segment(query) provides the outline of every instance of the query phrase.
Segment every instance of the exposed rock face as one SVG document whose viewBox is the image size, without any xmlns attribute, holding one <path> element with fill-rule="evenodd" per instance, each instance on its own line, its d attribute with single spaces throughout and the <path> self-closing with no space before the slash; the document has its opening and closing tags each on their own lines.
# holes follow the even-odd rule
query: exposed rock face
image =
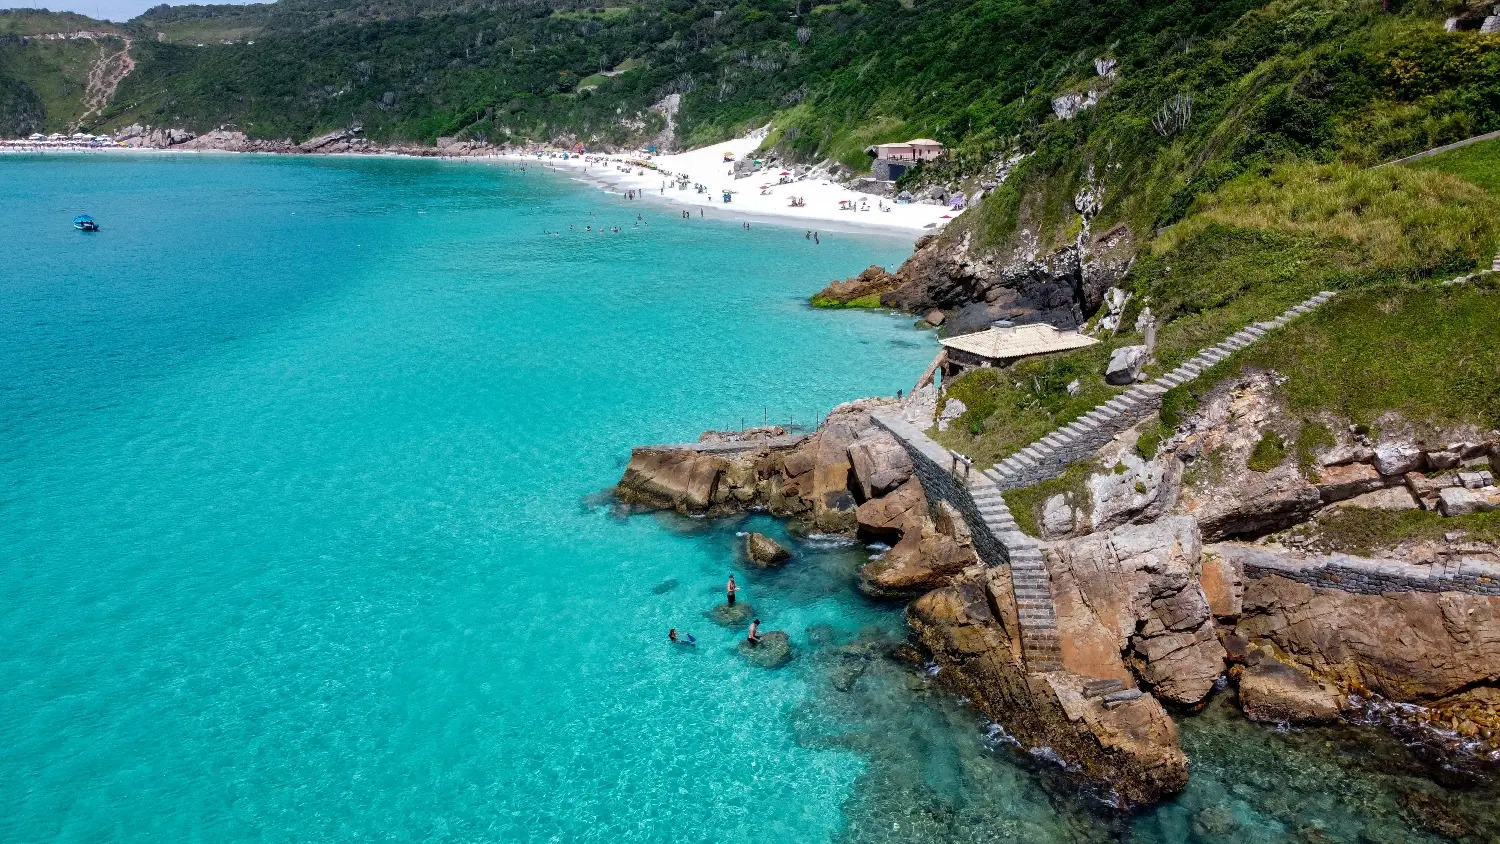
<svg viewBox="0 0 1500 844">
<path fill-rule="evenodd" d="M 1065 671 L 1028 675 L 1020 656 L 1020 638 L 1008 583 L 1001 574 L 977 573 L 957 577 L 951 586 L 928 593 L 908 607 L 908 623 L 916 640 L 942 667 L 938 680 L 974 702 L 989 717 L 1005 726 L 1024 745 L 1049 747 L 1088 776 L 1111 786 L 1119 803 L 1126 805 L 1155 802 L 1179 790 L 1187 783 L 1187 761 L 1179 746 L 1177 727 L 1152 695 L 1123 695 L 1107 705 L 1102 697 L 1085 696 L 1087 677 Z"/>
<path fill-rule="evenodd" d="M 1480 684 L 1500 685 L 1500 598 L 1458 593 L 1410 592 L 1370 595 L 1314 587 L 1276 576 L 1249 579 L 1245 585 L 1244 614 L 1235 631 L 1250 642 L 1267 641 L 1312 674 L 1343 689 L 1369 690 L 1396 701 L 1433 701 Z"/>
<path fill-rule="evenodd" d="M 860 569 L 858 586 L 867 596 L 884 599 L 912 598 L 947 584 L 953 576 L 979 563 L 969 530 L 960 513 L 946 502 L 938 501 L 936 519 L 928 519 L 925 502 L 912 511 L 913 518 L 907 522 L 901 539 L 879 559 L 872 560 Z M 910 482 L 920 494 L 920 485 L 914 480 Z"/>
<path fill-rule="evenodd" d="M 1215 633 L 1210 606 L 1199 581 L 1202 547 L 1196 525 L 1191 518 L 1169 517 L 1148 525 L 1134 525 L 1048 545 L 1046 555 L 1052 573 L 1064 668 L 1086 676 L 1129 679 L 1131 667 L 1159 698 L 1190 706 L 1201 704 L 1223 672 L 1226 654 Z"/>
<path fill-rule="evenodd" d="M 1336 719 L 1341 709 L 1338 694 L 1315 679 L 1304 669 L 1281 661 L 1257 648 L 1239 680 L 1240 701 L 1246 715 L 1253 721 L 1280 723 L 1327 723 Z"/>
<path fill-rule="evenodd" d="M 872 265 L 858 275 L 841 281 L 834 281 L 814 296 L 814 300 L 845 304 L 854 300 L 870 296 L 880 296 L 894 290 L 899 284 L 898 278 L 879 266 Z"/>
<path fill-rule="evenodd" d="M 1029 231 L 1018 234 L 1019 242 L 1033 244 L 1005 254 L 981 254 L 974 246 L 970 233 L 949 237 L 929 236 L 918 241 L 916 251 L 894 275 L 899 286 L 881 297 L 884 305 L 916 314 L 938 308 L 947 314 L 946 330 L 955 335 L 983 329 L 995 320 L 1006 319 L 1022 323 L 1045 322 L 1064 328 L 1074 328 L 1100 306 L 1105 291 L 1123 277 L 1135 250 L 1129 227 L 1119 226 L 1095 238 L 1085 225 L 1076 243 L 1041 256 Z M 1088 219 L 1098 210 L 1088 204 Z"/>
<path fill-rule="evenodd" d="M 773 539 L 757 532 L 750 532 L 746 538 L 746 558 L 759 568 L 770 568 L 782 565 L 791 559 L 791 553 Z"/>
</svg>

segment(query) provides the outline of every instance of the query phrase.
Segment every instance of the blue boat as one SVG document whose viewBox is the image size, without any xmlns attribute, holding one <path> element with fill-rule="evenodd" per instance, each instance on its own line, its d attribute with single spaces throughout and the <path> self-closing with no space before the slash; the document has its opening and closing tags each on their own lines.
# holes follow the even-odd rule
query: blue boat
<svg viewBox="0 0 1500 844">
<path fill-rule="evenodd" d="M 89 215 L 84 214 L 74 218 L 73 222 L 74 228 L 81 231 L 90 232 L 99 231 L 99 227 Z"/>
</svg>

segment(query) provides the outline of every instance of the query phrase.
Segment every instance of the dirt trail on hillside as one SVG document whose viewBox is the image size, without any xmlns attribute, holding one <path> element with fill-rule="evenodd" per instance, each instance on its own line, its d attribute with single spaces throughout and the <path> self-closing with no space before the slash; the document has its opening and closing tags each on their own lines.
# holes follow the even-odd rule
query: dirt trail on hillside
<svg viewBox="0 0 1500 844">
<path fill-rule="evenodd" d="M 113 96 L 120 82 L 134 70 L 135 63 L 131 55 L 132 38 L 119 35 L 124 44 L 117 52 L 111 52 L 107 38 L 99 38 L 99 56 L 91 68 L 88 77 L 85 98 L 85 110 L 75 121 L 69 131 L 76 131 L 90 118 L 101 113 Z"/>
</svg>

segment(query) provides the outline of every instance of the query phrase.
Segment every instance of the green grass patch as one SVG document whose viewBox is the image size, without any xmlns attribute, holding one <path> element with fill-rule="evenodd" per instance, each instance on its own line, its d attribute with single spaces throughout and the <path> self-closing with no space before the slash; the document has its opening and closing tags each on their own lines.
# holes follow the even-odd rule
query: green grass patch
<svg viewBox="0 0 1500 844">
<path fill-rule="evenodd" d="M 1470 424 L 1500 427 L 1500 343 L 1500 283 L 1490 279 L 1457 286 L 1390 286 L 1346 293 L 1217 365 L 1198 380 L 1200 391 L 1245 369 L 1274 370 L 1286 379 L 1278 388 L 1291 411 L 1308 417 L 1325 411 L 1355 424 L 1371 425 L 1386 412 L 1395 412 L 1417 426 L 1431 428 Z"/>
<path fill-rule="evenodd" d="M 1281 436 L 1273 431 L 1265 431 L 1253 449 L 1248 460 L 1248 466 L 1251 470 L 1264 473 L 1274 470 L 1285 458 L 1287 453 L 1286 444 Z"/>
<path fill-rule="evenodd" d="M 814 307 L 828 309 L 845 309 L 854 308 L 877 309 L 882 307 L 879 295 L 872 294 L 845 301 L 834 298 L 817 295 L 811 297 L 810 302 Z"/>
<path fill-rule="evenodd" d="M 1170 433 L 1170 429 L 1158 420 L 1156 424 L 1148 425 L 1142 432 L 1136 443 L 1135 450 L 1138 456 L 1147 461 L 1154 459 L 1163 441 Z"/>
<path fill-rule="evenodd" d="M 1026 533 L 1032 536 L 1040 536 L 1041 514 L 1046 501 L 1055 495 L 1062 494 L 1068 495 L 1074 507 L 1083 510 L 1085 518 L 1091 510 L 1091 498 L 1088 492 L 1087 481 L 1097 467 L 1092 461 L 1083 461 L 1070 467 L 1060 476 L 1039 483 L 1033 486 L 1004 492 L 1003 496 L 1018 526 Z"/>
<path fill-rule="evenodd" d="M 1304 475 L 1310 478 L 1316 478 L 1317 461 L 1315 456 L 1317 451 L 1331 448 L 1337 444 L 1335 436 L 1325 425 L 1312 420 L 1305 420 L 1299 431 L 1295 445 L 1295 451 L 1299 468 Z"/>
<path fill-rule="evenodd" d="M 1385 510 L 1349 507 L 1324 510 L 1311 524 L 1299 528 L 1298 532 L 1308 536 L 1311 546 L 1319 551 L 1348 553 L 1363 556 L 1376 555 L 1393 549 L 1403 542 L 1414 540 L 1441 541 L 1447 533 L 1464 532 L 1468 541 L 1500 544 L 1500 512 L 1481 513 L 1454 517 L 1444 517 L 1434 511 L 1414 510 Z"/>
<path fill-rule="evenodd" d="M 1439 155 L 1417 161 L 1405 166 L 1421 170 L 1436 170 L 1459 177 L 1493 194 L 1500 195 L 1500 138 L 1474 144 Z"/>
<path fill-rule="evenodd" d="M 1074 352 L 1035 358 L 1001 369 L 978 369 L 962 375 L 946 388 L 946 395 L 960 398 L 968 409 L 958 424 L 933 435 L 940 443 L 970 457 L 986 467 L 1061 426 L 1069 423 L 1121 392 L 1104 382 L 1103 373 L 1114 342 L 1105 342 Z M 1076 394 L 1069 394 L 1067 386 L 1075 380 L 1079 385 Z"/>
</svg>

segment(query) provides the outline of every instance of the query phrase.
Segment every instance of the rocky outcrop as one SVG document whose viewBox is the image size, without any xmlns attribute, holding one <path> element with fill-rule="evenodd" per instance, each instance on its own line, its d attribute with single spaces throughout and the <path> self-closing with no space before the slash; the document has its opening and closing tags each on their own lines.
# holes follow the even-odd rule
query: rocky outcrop
<svg viewBox="0 0 1500 844">
<path fill-rule="evenodd" d="M 1239 676 L 1239 695 L 1241 705 L 1247 717 L 1254 721 L 1293 724 L 1326 723 L 1338 718 L 1342 706 L 1336 691 L 1321 683 L 1303 668 L 1277 658 L 1268 648 L 1252 648 L 1249 662 Z"/>
<path fill-rule="evenodd" d="M 770 631 L 760 635 L 759 643 L 751 643 L 748 639 L 741 641 L 738 647 L 739 652 L 750 662 L 759 667 L 769 669 L 777 669 L 789 663 L 793 656 L 789 636 L 783 631 Z"/>
<path fill-rule="evenodd" d="M 688 513 L 707 511 L 716 501 L 722 476 L 731 463 L 715 454 L 683 449 L 637 448 L 633 453 L 617 492 L 622 498 L 646 506 Z"/>
<path fill-rule="evenodd" d="M 969 530 L 962 516 L 952 505 L 942 501 L 937 502 L 935 518 L 928 518 L 925 496 L 922 505 L 913 509 L 899 541 L 884 554 L 864 565 L 859 571 L 859 587 L 864 594 L 878 599 L 910 599 L 945 585 L 961 572 L 980 563 Z M 920 484 L 914 480 L 908 483 L 920 494 Z M 861 510 L 874 502 L 867 502 Z"/>
<path fill-rule="evenodd" d="M 750 532 L 746 538 L 746 557 L 755 566 L 759 568 L 771 568 L 783 565 L 791 558 L 791 553 L 773 539 L 757 532 Z"/>
<path fill-rule="evenodd" d="M 1108 786 L 1115 801 L 1122 806 L 1155 802 L 1180 790 L 1187 782 L 1187 760 L 1179 746 L 1177 727 L 1153 695 L 1119 694 L 1108 700 L 1091 683 L 1091 678 L 1067 671 L 1028 674 L 1022 659 L 1016 611 L 1003 572 L 980 572 L 956 578 L 951 586 L 930 592 L 908 608 L 908 623 L 915 640 L 940 665 L 939 682 L 975 703 L 987 716 L 1001 724 L 1025 746 L 1049 748 L 1085 776 Z"/>
<path fill-rule="evenodd" d="M 1211 609 L 1200 582 L 1202 547 L 1194 520 L 1176 516 L 1145 525 L 1133 525 L 1045 546 L 1052 577 L 1064 668 L 1086 676 L 1132 679 L 1131 670 L 1161 699 L 1194 707 L 1205 699 L 1224 670 L 1225 651 L 1216 636 Z"/>
<path fill-rule="evenodd" d="M 779 428 L 730 433 L 709 432 L 698 445 L 636 448 L 615 493 L 623 500 L 654 509 L 672 509 L 685 514 L 720 515 L 762 507 L 777 516 L 801 518 L 810 528 L 823 532 L 864 533 L 869 537 L 894 542 L 904 534 L 912 514 L 927 509 L 920 485 L 911 480 L 914 469 L 910 456 L 889 434 L 871 423 L 868 410 L 881 402 L 858 402 L 835 409 L 815 434 L 792 437 Z"/>
<path fill-rule="evenodd" d="M 899 284 L 898 279 L 880 266 L 872 265 L 857 276 L 832 282 L 813 297 L 813 303 L 824 305 L 847 304 L 855 300 L 870 297 L 879 297 L 894 290 Z"/>
</svg>

